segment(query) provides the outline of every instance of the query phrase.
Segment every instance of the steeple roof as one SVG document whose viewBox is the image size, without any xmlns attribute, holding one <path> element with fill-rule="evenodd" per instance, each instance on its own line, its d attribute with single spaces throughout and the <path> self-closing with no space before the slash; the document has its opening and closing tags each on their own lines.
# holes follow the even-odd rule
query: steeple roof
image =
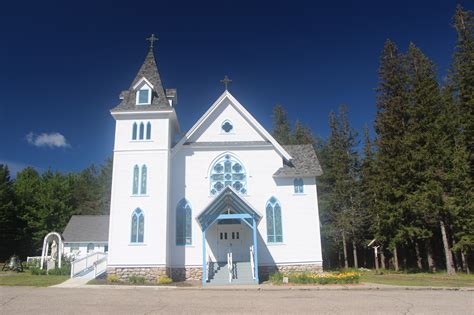
<svg viewBox="0 0 474 315">
<path fill-rule="evenodd" d="M 132 110 L 142 111 L 166 109 L 170 108 L 170 105 L 168 101 L 167 96 L 163 87 L 152 47 L 150 49 L 146 57 L 135 78 L 131 84 L 128 90 L 122 91 L 120 95 L 121 101 L 119 105 L 112 109 L 112 112 L 123 111 L 134 111 Z M 144 79 L 146 79 L 152 86 L 152 96 L 150 105 L 136 105 L 136 93 L 139 88 L 135 89 L 137 83 Z M 176 90 L 171 89 L 166 91 L 169 97 L 173 97 L 176 93 Z"/>
</svg>

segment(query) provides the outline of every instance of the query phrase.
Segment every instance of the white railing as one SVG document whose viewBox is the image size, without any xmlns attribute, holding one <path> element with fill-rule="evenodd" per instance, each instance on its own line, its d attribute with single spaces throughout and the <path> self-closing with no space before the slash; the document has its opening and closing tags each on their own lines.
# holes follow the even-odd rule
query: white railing
<svg viewBox="0 0 474 315">
<path fill-rule="evenodd" d="M 105 272 L 106 272 L 107 266 L 107 254 L 106 256 L 98 260 L 94 263 L 94 278 L 95 278 Z"/>
<path fill-rule="evenodd" d="M 232 281 L 233 275 L 233 264 L 232 253 L 230 250 L 227 254 L 227 261 L 229 273 L 229 283 L 233 282 Z"/>
<path fill-rule="evenodd" d="M 209 279 L 209 275 L 211 262 L 211 258 L 209 255 L 207 260 L 206 267 L 206 281 L 210 280 Z"/>
<path fill-rule="evenodd" d="M 255 269 L 254 252 L 254 246 L 252 246 L 254 245 L 250 246 L 250 261 L 251 265 L 252 277 L 254 280 L 256 279 L 255 274 Z"/>
<path fill-rule="evenodd" d="M 78 259 L 71 262 L 71 278 L 75 277 L 82 272 L 89 269 L 93 267 L 94 269 L 98 268 L 98 272 L 103 272 L 102 269 L 105 269 L 107 265 L 107 254 L 100 252 L 89 253 L 87 256 Z"/>
</svg>

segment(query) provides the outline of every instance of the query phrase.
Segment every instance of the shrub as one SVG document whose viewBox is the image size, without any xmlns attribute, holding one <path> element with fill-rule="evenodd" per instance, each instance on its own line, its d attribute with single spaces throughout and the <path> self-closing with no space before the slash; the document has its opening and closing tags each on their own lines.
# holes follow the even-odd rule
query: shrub
<svg viewBox="0 0 474 315">
<path fill-rule="evenodd" d="M 119 282 L 120 279 L 119 278 L 117 275 L 107 275 L 107 281 L 110 282 L 114 283 Z"/>
<path fill-rule="evenodd" d="M 63 266 L 60 268 L 51 269 L 47 272 L 48 274 L 49 275 L 70 275 L 70 266 Z"/>
<path fill-rule="evenodd" d="M 270 279 L 272 283 L 281 284 L 284 275 L 288 277 L 288 283 L 295 284 L 352 284 L 359 283 L 359 279 L 360 277 L 359 273 L 354 272 L 334 273 L 327 273 L 323 274 L 303 272 L 300 273 L 296 272 L 294 273 L 289 273 L 288 275 L 278 274 L 280 275 L 275 274 L 271 275 Z"/>
<path fill-rule="evenodd" d="M 132 275 L 132 276 L 129 277 L 129 283 L 134 284 L 143 284 L 145 283 L 145 279 L 144 277 Z"/>
<path fill-rule="evenodd" d="M 162 276 L 158 278 L 157 278 L 156 282 L 158 282 L 156 283 L 162 285 L 166 284 L 169 284 L 173 282 L 173 280 L 167 276 Z"/>
<path fill-rule="evenodd" d="M 46 275 L 47 273 L 47 271 L 39 268 L 40 267 L 31 267 L 30 270 L 31 274 L 34 275 Z"/>
<path fill-rule="evenodd" d="M 277 272 L 270 274 L 269 279 L 270 282 L 274 284 L 281 284 L 283 281 L 283 277 L 284 277 L 283 273 Z"/>
</svg>

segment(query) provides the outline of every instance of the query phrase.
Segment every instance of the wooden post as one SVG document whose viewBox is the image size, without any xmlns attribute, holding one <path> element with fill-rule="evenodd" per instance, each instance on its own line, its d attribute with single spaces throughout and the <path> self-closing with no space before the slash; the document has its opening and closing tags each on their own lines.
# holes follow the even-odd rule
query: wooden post
<svg viewBox="0 0 474 315">
<path fill-rule="evenodd" d="M 375 262 L 376 274 L 379 274 L 379 270 L 378 253 L 378 246 L 374 246 L 374 256 Z"/>
</svg>

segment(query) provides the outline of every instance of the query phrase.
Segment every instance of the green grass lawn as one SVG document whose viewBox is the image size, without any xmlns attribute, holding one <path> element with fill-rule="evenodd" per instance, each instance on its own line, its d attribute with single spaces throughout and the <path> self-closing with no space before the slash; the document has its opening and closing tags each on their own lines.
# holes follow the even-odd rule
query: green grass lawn
<svg viewBox="0 0 474 315">
<path fill-rule="evenodd" d="M 18 273 L 16 272 L 0 272 L 0 285 L 5 286 L 31 286 L 44 287 L 53 285 L 58 284 L 63 282 L 69 278 L 68 276 L 44 275 L 33 275 L 28 271 Z"/>
<path fill-rule="evenodd" d="M 377 275 L 373 272 L 361 272 L 361 283 L 372 283 L 390 285 L 413 286 L 449 287 L 474 287 L 474 275 L 461 274 L 461 273 L 454 276 L 449 276 L 444 273 L 397 273 L 389 271 L 383 271 L 383 274 Z"/>
</svg>

